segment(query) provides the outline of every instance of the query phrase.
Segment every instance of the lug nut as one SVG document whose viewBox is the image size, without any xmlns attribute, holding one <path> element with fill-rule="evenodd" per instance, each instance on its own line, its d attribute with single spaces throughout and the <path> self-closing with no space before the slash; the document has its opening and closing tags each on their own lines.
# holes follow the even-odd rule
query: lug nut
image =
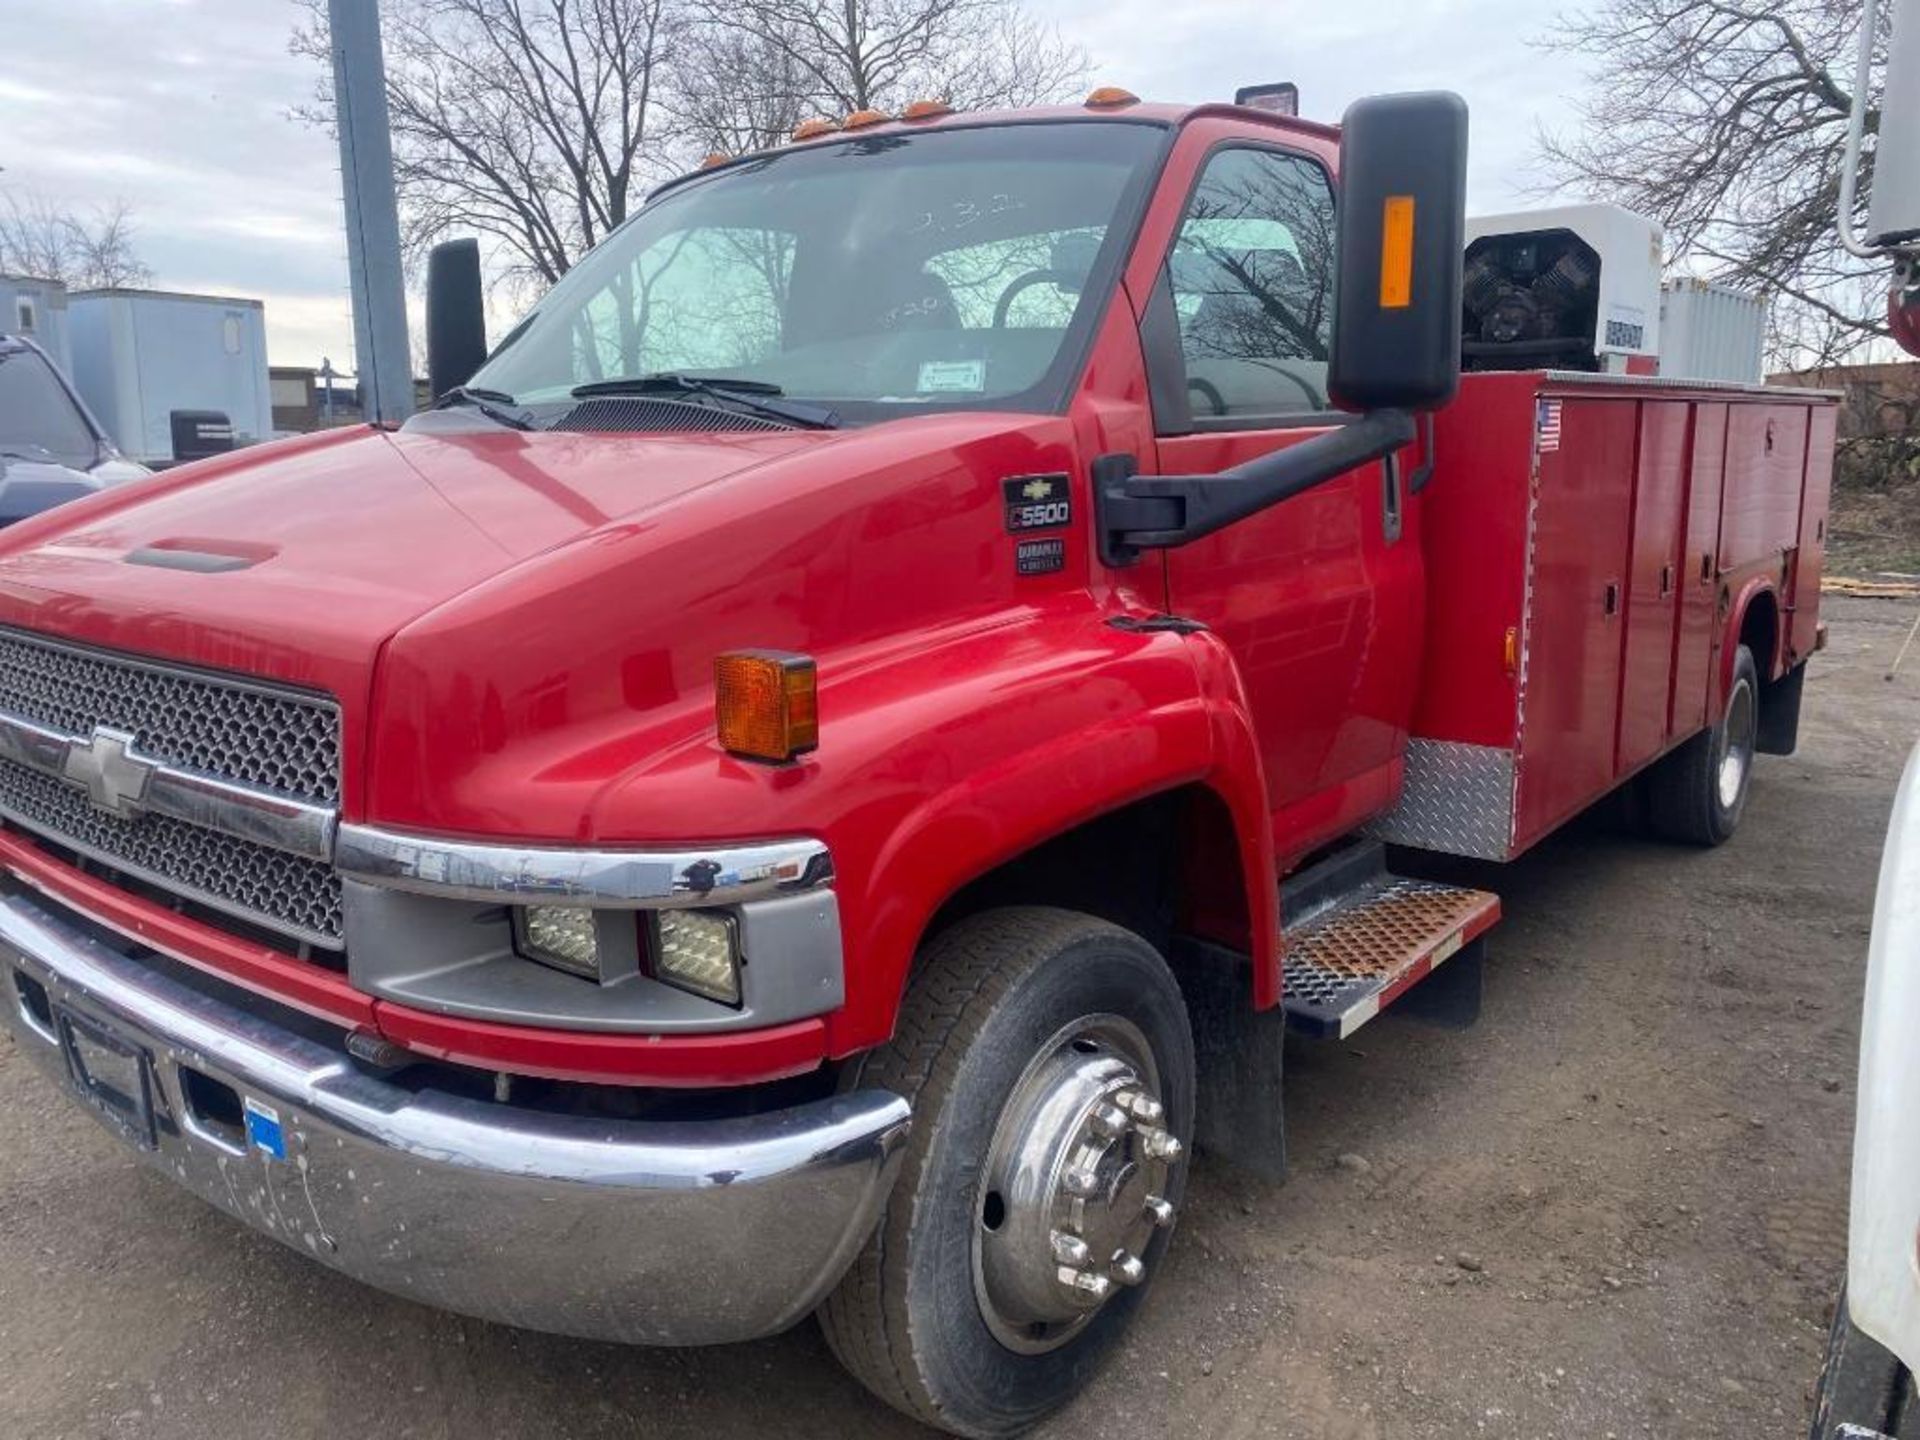
<svg viewBox="0 0 1920 1440">
<path fill-rule="evenodd" d="M 1115 1105 L 1103 1104 L 1094 1109 L 1090 1117 L 1090 1126 L 1096 1134 L 1105 1139 L 1115 1139 L 1126 1133 L 1131 1123 L 1128 1112 Z"/>
<path fill-rule="evenodd" d="M 1083 1267 L 1088 1263 L 1090 1252 L 1084 1240 L 1065 1231 L 1055 1230 L 1051 1236 L 1051 1246 L 1054 1257 L 1062 1266 Z"/>
<path fill-rule="evenodd" d="M 1144 1203 L 1144 1213 L 1157 1227 L 1164 1228 L 1172 1223 L 1175 1213 L 1173 1205 L 1161 1196 L 1149 1195 Z"/>
<path fill-rule="evenodd" d="M 1088 1296 L 1097 1301 L 1105 1299 L 1111 1293 L 1112 1283 L 1108 1276 L 1063 1266 L 1057 1270 L 1057 1279 L 1064 1287 Z"/>
<path fill-rule="evenodd" d="M 1137 1092 L 1126 1092 L 1116 1098 L 1117 1103 L 1123 1106 L 1134 1119 L 1144 1124 L 1157 1125 L 1164 1117 L 1164 1107 L 1150 1096 Z"/>
<path fill-rule="evenodd" d="M 1144 1264 L 1140 1258 L 1123 1251 L 1117 1253 L 1112 1261 L 1108 1272 L 1112 1279 L 1128 1286 L 1136 1286 L 1143 1282 L 1146 1276 Z"/>
<path fill-rule="evenodd" d="M 1067 1170 L 1063 1177 L 1062 1183 L 1067 1192 L 1072 1195 L 1085 1198 L 1094 1195 L 1098 1188 L 1098 1176 L 1092 1171 L 1078 1166 Z"/>
<path fill-rule="evenodd" d="M 1144 1151 L 1149 1157 L 1171 1163 L 1178 1160 L 1183 1152 L 1183 1145 L 1168 1131 L 1159 1127 L 1142 1130 Z"/>
</svg>

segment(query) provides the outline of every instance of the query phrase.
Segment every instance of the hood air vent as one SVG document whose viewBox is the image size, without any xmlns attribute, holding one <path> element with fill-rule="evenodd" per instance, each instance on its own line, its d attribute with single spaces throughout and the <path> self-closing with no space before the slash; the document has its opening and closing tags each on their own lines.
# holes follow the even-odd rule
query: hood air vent
<svg viewBox="0 0 1920 1440">
<path fill-rule="evenodd" d="M 786 432 L 793 427 L 754 415 L 738 413 L 699 403 L 646 396 L 602 396 L 585 400 L 547 428 L 556 431 L 624 432 Z"/>
</svg>

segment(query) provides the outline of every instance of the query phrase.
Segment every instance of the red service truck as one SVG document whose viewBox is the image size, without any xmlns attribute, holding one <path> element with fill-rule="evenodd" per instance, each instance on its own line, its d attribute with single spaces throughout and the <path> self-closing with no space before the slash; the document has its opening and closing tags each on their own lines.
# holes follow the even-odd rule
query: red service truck
<svg viewBox="0 0 1920 1440">
<path fill-rule="evenodd" d="M 1741 819 L 1756 753 L 1790 751 L 1812 652 L 1836 414 L 1830 396 L 1612 373 L 1588 256 L 1559 233 L 1505 246 L 1494 332 L 1463 336 L 1465 106 L 1446 94 L 1367 99 L 1337 128 L 1241 105 L 1158 106 L 1103 89 L 1083 106 L 968 116 L 935 104 L 807 126 L 790 146 L 715 162 L 662 188 L 479 363 L 471 252 L 446 251 L 429 287 L 440 405 L 395 428 L 341 429 L 202 461 L 23 522 L 0 536 L 0 972 L 17 1047 L 130 1150 L 228 1214 L 366 1283 L 482 1318 L 589 1338 L 696 1345 L 774 1333 L 816 1311 L 835 1354 L 887 1402 L 962 1435 L 1012 1434 L 1066 1400 L 1118 1342 L 1170 1243 L 1196 1145 L 1269 1175 L 1283 1167 L 1282 1030 L 1343 1036 L 1393 1002 L 1466 1012 L 1496 894 L 1414 875 L 1422 850 L 1501 862 L 1629 782 L 1654 829 L 1685 843 L 1724 842 Z"/>
</svg>

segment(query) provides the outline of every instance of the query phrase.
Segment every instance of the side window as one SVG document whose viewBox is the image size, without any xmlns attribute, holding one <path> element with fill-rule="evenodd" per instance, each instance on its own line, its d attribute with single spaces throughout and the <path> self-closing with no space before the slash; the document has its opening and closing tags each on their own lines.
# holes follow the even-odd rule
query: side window
<svg viewBox="0 0 1920 1440">
<path fill-rule="evenodd" d="M 1169 258 L 1169 279 L 1178 321 L 1190 405 L 1196 421 L 1214 417 L 1277 418 L 1326 410 L 1325 383 L 1329 349 L 1333 267 L 1334 203 L 1325 172 L 1310 159 L 1254 149 L 1230 149 L 1217 152 L 1206 165 Z"/>
</svg>

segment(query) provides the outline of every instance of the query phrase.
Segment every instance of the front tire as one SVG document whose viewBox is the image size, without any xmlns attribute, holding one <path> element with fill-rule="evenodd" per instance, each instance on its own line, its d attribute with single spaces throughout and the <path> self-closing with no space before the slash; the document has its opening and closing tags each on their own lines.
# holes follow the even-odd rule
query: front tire
<svg viewBox="0 0 1920 1440">
<path fill-rule="evenodd" d="M 908 991 L 894 1039 L 865 1058 L 858 1083 L 892 1089 L 912 1102 L 915 1126 L 883 1223 L 819 1314 L 828 1343 L 848 1370 L 879 1397 L 922 1422 L 976 1438 L 1015 1435 L 1073 1397 L 1113 1349 L 1158 1268 L 1184 1191 L 1195 1094 L 1194 1048 L 1181 992 L 1162 958 L 1140 938 L 1111 924 L 1071 912 L 1036 907 L 992 911 L 964 920 L 929 943 Z"/>
<path fill-rule="evenodd" d="M 1645 784 L 1648 819 L 1656 834 L 1685 843 L 1715 847 L 1730 838 L 1739 824 L 1748 796 L 1759 728 L 1759 677 L 1754 655 L 1742 644 L 1736 652 L 1732 678 L 1720 721 L 1660 761 L 1648 775 Z"/>
</svg>

